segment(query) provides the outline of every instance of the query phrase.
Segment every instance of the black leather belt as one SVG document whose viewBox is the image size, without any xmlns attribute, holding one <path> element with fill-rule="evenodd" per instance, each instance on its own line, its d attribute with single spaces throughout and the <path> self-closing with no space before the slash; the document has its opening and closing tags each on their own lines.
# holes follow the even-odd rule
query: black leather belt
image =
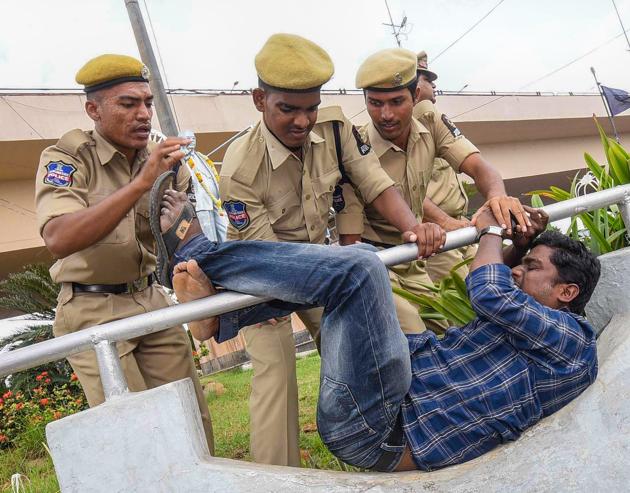
<svg viewBox="0 0 630 493">
<path fill-rule="evenodd" d="M 73 293 L 90 293 L 113 294 L 127 294 L 141 291 L 149 287 L 155 282 L 155 278 L 154 274 L 150 274 L 150 275 L 128 283 L 114 284 L 90 284 L 72 283 L 72 287 Z"/>
<path fill-rule="evenodd" d="M 402 453 L 401 451 L 390 451 L 384 450 L 381 456 L 375 465 L 369 469 L 382 472 L 389 472 L 394 461 L 399 460 Z M 393 430 L 385 441 L 386 444 L 392 446 L 402 446 L 404 442 L 403 437 L 404 437 L 402 428 L 401 415 L 399 414 L 396 420 Z"/>
<path fill-rule="evenodd" d="M 398 245 L 383 243 L 367 239 L 362 237 L 361 242 L 373 245 L 374 246 L 380 248 L 386 248 L 384 249 L 391 248 L 396 246 Z"/>
</svg>

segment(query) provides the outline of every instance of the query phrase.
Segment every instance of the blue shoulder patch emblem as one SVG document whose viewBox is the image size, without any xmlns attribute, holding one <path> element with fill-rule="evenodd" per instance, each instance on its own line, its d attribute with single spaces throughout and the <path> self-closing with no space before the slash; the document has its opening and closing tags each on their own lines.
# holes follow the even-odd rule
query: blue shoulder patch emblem
<svg viewBox="0 0 630 493">
<path fill-rule="evenodd" d="M 250 218 L 247 212 L 245 203 L 241 201 L 225 201 L 223 205 L 228 217 L 230 224 L 239 231 L 245 229 L 250 223 Z"/>
<path fill-rule="evenodd" d="M 71 187 L 73 183 L 73 175 L 78 169 L 72 164 L 65 163 L 62 161 L 52 161 L 47 164 L 46 167 L 47 172 L 43 180 L 44 183 L 58 187 Z"/>
</svg>

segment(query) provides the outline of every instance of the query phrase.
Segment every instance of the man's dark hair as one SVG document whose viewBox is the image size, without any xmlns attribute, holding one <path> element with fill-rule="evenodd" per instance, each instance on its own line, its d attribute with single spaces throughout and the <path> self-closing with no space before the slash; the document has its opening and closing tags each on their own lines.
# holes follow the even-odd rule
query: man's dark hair
<svg viewBox="0 0 630 493">
<path fill-rule="evenodd" d="M 551 263 L 555 266 L 558 272 L 558 281 L 562 283 L 569 283 L 576 284 L 579 288 L 579 293 L 569 304 L 568 309 L 574 313 L 583 315 L 585 306 L 589 300 L 600 277 L 601 269 L 599 260 L 580 242 L 572 239 L 565 235 L 555 231 L 546 231 L 533 241 L 532 247 L 543 245 L 553 249 L 550 259 Z"/>
</svg>

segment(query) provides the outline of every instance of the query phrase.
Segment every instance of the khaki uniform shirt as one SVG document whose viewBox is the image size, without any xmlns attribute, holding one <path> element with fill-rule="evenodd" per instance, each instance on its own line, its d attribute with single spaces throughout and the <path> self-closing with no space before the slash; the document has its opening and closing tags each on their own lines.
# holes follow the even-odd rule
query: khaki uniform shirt
<svg viewBox="0 0 630 493">
<path fill-rule="evenodd" d="M 282 144 L 269 130 L 262 120 L 253 130 L 230 145 L 223 161 L 220 180 L 221 197 L 230 222 L 228 239 L 255 239 L 277 241 L 324 243 L 330 208 L 333 202 L 333 193 L 341 177 L 337 156 L 333 128 L 333 121 L 339 122 L 342 161 L 345 171 L 368 204 L 394 183 L 381 167 L 376 156 L 365 143 L 361 141 L 356 130 L 343 114 L 339 106 L 319 109 L 317 122 L 303 147 L 301 160 Z"/>
<path fill-rule="evenodd" d="M 432 175 L 435 157 L 442 157 L 457 172 L 462 162 L 471 154 L 479 152 L 477 148 L 461 134 L 454 124 L 429 101 L 424 101 L 415 106 L 414 115 L 418 111 L 420 118 L 414 117 L 406 151 L 399 148 L 390 141 L 382 138 L 372 122 L 361 128 L 361 134 L 373 148 L 379 158 L 382 167 L 389 175 L 418 220 L 422 219 L 422 204 Z M 337 227 L 339 234 L 361 234 L 363 238 L 383 244 L 397 245 L 402 242 L 400 233 L 381 216 L 375 209 L 365 202 L 346 185 L 343 190 L 346 206 L 337 216 Z"/>
<path fill-rule="evenodd" d="M 44 150 L 41 156 L 36 181 L 36 206 L 40 235 L 47 221 L 62 215 L 75 212 L 97 204 L 135 178 L 148 157 L 151 148 L 140 150 L 131 168 L 124 154 L 118 151 L 96 131 L 84 131 L 76 129 L 64 134 L 56 144 Z M 116 284 L 130 282 L 150 274 L 155 270 L 156 262 L 154 241 L 149 224 L 149 193 L 146 192 L 112 232 L 96 243 L 57 261 L 51 268 L 51 276 L 54 282 L 76 282 L 86 284 Z M 180 169 L 177 189 L 184 190 L 188 182 L 189 174 L 183 165 Z"/>
<path fill-rule="evenodd" d="M 468 205 L 468 198 L 460 180 L 458 176 L 448 162 L 440 158 L 434 159 L 434 166 L 430 181 L 427 188 L 427 197 L 433 201 L 438 207 L 451 217 L 458 218 L 466 214 Z"/>
</svg>

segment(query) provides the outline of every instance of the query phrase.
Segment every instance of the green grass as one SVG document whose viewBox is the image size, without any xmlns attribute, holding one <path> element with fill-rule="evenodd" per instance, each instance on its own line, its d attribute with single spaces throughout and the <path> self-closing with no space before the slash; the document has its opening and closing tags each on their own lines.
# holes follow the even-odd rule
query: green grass
<svg viewBox="0 0 630 493">
<path fill-rule="evenodd" d="M 225 391 L 222 395 L 208 394 L 208 401 L 213 421 L 216 456 L 251 461 L 249 446 L 249 418 L 248 401 L 252 372 L 236 369 L 203 378 L 201 383 L 217 382 L 223 385 Z M 337 460 L 324 446 L 317 432 L 315 419 L 319 385 L 320 358 L 316 354 L 297 360 L 297 373 L 299 397 L 299 412 L 300 444 L 303 466 L 312 468 L 342 470 L 351 470 L 350 467 Z"/>
<path fill-rule="evenodd" d="M 223 385 L 225 391 L 222 395 L 208 394 L 208 401 L 213 421 L 216 452 L 216 456 L 250 461 L 249 442 L 249 421 L 248 400 L 252 372 L 237 369 L 202 378 L 202 383 L 213 381 Z M 320 360 L 318 355 L 312 355 L 297 361 L 297 373 L 299 393 L 300 427 L 300 447 L 302 451 L 302 462 L 304 467 L 339 470 L 356 470 L 339 461 L 330 454 L 321 441 L 315 425 L 315 418 L 318 393 Z M 44 437 L 42 430 L 37 430 L 25 440 L 20 448 L 0 452 L 0 492 L 11 492 L 10 479 L 14 473 L 21 473 L 30 479 L 30 485 L 25 479 L 26 492 L 41 493 L 57 493 L 59 489 L 51 461 L 43 445 Z"/>
<path fill-rule="evenodd" d="M 56 493 L 60 491 L 53 467 L 52 461 L 44 445 L 45 438 L 43 425 L 31 429 L 23 437 L 18 448 L 0 451 L 0 491 L 5 492 L 11 492 L 11 476 L 16 473 L 21 474 L 27 478 L 22 478 L 22 490 L 26 493 Z"/>
</svg>

